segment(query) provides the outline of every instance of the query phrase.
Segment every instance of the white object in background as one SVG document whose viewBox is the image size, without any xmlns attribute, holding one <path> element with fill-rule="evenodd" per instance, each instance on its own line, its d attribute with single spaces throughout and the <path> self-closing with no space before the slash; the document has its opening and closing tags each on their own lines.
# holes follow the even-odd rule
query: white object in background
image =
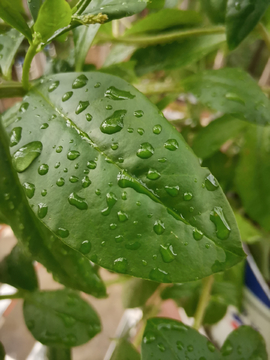
<svg viewBox="0 0 270 360">
<path fill-rule="evenodd" d="M 36 342 L 33 347 L 30 353 L 26 359 L 27 360 L 44 360 L 45 358 L 46 350 L 46 346 L 42 345 L 40 342 Z"/>
</svg>

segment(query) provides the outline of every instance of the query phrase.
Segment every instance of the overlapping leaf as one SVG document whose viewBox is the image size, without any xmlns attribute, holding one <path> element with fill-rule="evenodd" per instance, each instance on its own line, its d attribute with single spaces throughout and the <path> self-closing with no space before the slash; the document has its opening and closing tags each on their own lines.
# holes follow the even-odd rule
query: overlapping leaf
<svg viewBox="0 0 270 360">
<path fill-rule="evenodd" d="M 140 307 L 144 306 L 147 301 L 155 291 L 159 285 L 159 283 L 155 282 L 151 282 L 146 280 L 134 278 L 133 278 L 126 282 L 123 286 L 122 296 L 123 304 L 124 308 L 133 308 Z"/>
<path fill-rule="evenodd" d="M 135 348 L 131 343 L 124 339 L 120 339 L 117 344 L 115 349 L 110 360 L 140 360 L 140 355 Z"/>
<path fill-rule="evenodd" d="M 29 183 L 35 185 L 35 195 L 29 198 L 29 204 L 41 221 L 69 246 L 82 253 L 95 263 L 111 270 L 161 282 L 178 282 L 194 280 L 228 268 L 239 262 L 244 256 L 233 214 L 219 186 L 207 169 L 201 168 L 198 161 L 181 136 L 160 114 L 157 108 L 133 87 L 117 77 L 99 73 L 57 75 L 42 79 L 39 85 L 35 86 L 25 98 L 18 115 L 20 119 L 13 128 L 21 127 L 21 136 L 11 150 L 14 168 L 19 172 L 21 184 Z M 41 193 L 43 189 L 48 190 L 45 198 Z"/>
<path fill-rule="evenodd" d="M 41 7 L 44 0 L 32 0 L 27 2 L 28 4 L 28 6 L 34 21 L 38 20 L 37 19 L 40 8 Z"/>
</svg>

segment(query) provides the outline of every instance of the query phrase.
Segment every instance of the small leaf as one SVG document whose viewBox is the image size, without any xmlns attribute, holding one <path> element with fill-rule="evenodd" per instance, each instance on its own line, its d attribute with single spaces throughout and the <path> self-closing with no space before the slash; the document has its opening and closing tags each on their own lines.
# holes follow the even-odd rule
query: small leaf
<svg viewBox="0 0 270 360">
<path fill-rule="evenodd" d="M 128 59 L 137 47 L 127 45 L 125 44 L 116 44 L 116 45 L 112 47 L 112 49 L 109 54 L 106 58 L 104 63 L 103 65 L 104 67 L 108 67 L 115 64 L 124 64 L 124 60 Z"/>
<path fill-rule="evenodd" d="M 232 50 L 238 46 L 254 28 L 260 20 L 266 10 L 270 4 L 269 0 L 228 0 L 227 6 L 226 17 L 225 21 L 226 25 L 227 39 L 229 47 Z"/>
<path fill-rule="evenodd" d="M 21 246 L 16 245 L 12 250 L 10 254 L 3 259 L 0 264 L 0 282 L 9 284 L 19 289 L 23 289 L 25 290 L 32 291 L 38 288 L 38 283 L 36 274 L 35 270 L 33 266 L 33 262 L 31 258 Z"/>
<path fill-rule="evenodd" d="M 208 70 L 187 78 L 183 83 L 185 90 L 194 94 L 200 102 L 209 107 L 218 111 L 236 116 L 240 119 L 261 125 L 266 124 L 270 122 L 270 102 L 257 84 L 247 73 L 240 69 L 226 68 L 225 69 L 215 70 Z"/>
<path fill-rule="evenodd" d="M 0 341 L 0 360 L 4 360 L 5 358 L 5 351 L 2 343 Z"/>
<path fill-rule="evenodd" d="M 124 339 L 119 339 L 119 341 L 118 341 L 115 349 L 110 360 L 140 360 L 140 355 L 132 344 L 128 341 Z"/>
<path fill-rule="evenodd" d="M 187 359 L 192 360 L 204 359 L 211 360 L 220 360 L 225 358 L 230 360 L 249 359 L 256 359 L 267 360 L 267 354 L 264 340 L 258 332 L 249 326 L 241 326 L 230 334 L 219 352 L 211 342 L 197 331 L 175 320 L 162 318 L 154 318 L 147 321 L 147 323 L 143 338 L 142 349 L 142 360 L 158 359 L 163 360 L 183 360 Z"/>
<path fill-rule="evenodd" d="M 28 0 L 27 3 L 33 19 L 35 23 L 36 19 L 37 21 L 39 11 L 44 1 L 45 0 Z"/>
<path fill-rule="evenodd" d="M 201 0 L 202 7 L 211 21 L 216 24 L 219 24 L 224 23 L 226 10 L 227 0 Z"/>
<path fill-rule="evenodd" d="M 248 244 L 252 244 L 259 241 L 263 238 L 263 235 L 258 228 L 254 225 L 246 218 L 240 214 L 236 212 L 235 211 L 235 216 L 239 229 L 242 241 Z"/>
<path fill-rule="evenodd" d="M 144 306 L 146 302 L 155 291 L 159 285 L 159 283 L 147 281 L 147 280 L 133 278 L 131 279 L 123 285 L 122 297 L 123 303 L 124 308 L 131 308 L 140 307 Z"/>
<path fill-rule="evenodd" d="M 30 41 L 32 40 L 32 34 L 30 29 L 21 12 L 20 11 L 20 5 L 18 8 L 18 0 L 1 0 L 0 7 L 0 18 L 1 18 L 7 23 L 11 26 L 18 30 L 20 32 Z"/>
<path fill-rule="evenodd" d="M 72 360 L 71 354 L 71 350 L 70 348 L 56 347 L 48 347 L 47 350 L 47 360 Z"/>
<path fill-rule="evenodd" d="M 80 298 L 78 294 L 66 289 L 55 291 L 47 291 L 32 293 L 28 296 L 24 303 L 23 309 L 24 317 L 27 327 L 34 337 L 43 344 L 49 346 L 57 346 L 72 347 L 81 345 L 87 342 L 102 330 L 99 318 L 97 314 L 90 304 Z"/>
<path fill-rule="evenodd" d="M 72 12 L 70 7 L 68 3 L 64 0 L 45 0 L 45 1 L 40 8 L 37 19 L 34 25 L 34 31 L 40 34 L 44 43 L 49 38 L 54 34 L 54 32 L 70 24 Z"/>
<path fill-rule="evenodd" d="M 201 129 L 196 135 L 193 141 L 193 150 L 198 157 L 205 159 L 213 155 L 217 151 L 218 151 L 223 144 L 230 139 L 234 138 L 242 132 L 247 126 L 247 124 L 241 120 L 229 115 L 225 115 L 213 121 L 207 126 Z"/>
</svg>

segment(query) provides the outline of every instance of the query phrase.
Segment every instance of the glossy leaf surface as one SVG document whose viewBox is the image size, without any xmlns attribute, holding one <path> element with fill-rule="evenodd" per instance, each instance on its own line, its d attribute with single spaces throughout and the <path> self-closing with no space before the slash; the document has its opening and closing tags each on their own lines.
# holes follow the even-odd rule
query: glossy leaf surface
<svg viewBox="0 0 270 360">
<path fill-rule="evenodd" d="M 251 327 L 247 326 L 241 326 L 230 334 L 226 340 L 220 352 L 215 347 L 208 339 L 195 330 L 177 321 L 170 319 L 154 318 L 147 321 L 147 323 L 143 339 L 142 348 L 142 360 L 158 359 L 163 360 L 186 360 L 187 358 L 190 360 L 219 360 L 223 359 L 238 360 L 242 359 L 249 360 L 253 360 L 258 359 L 267 360 L 267 355 L 264 341 L 261 335 Z"/>
<path fill-rule="evenodd" d="M 22 289 L 32 291 L 38 288 L 37 276 L 34 268 L 32 259 L 21 246 L 16 245 L 12 250 L 10 254 L 3 259 L 0 264 L 0 282 L 9 284 L 19 289 Z"/>
<path fill-rule="evenodd" d="M 0 70 L 4 77 L 10 77 L 12 63 L 15 55 L 24 38 L 24 37 L 21 33 L 14 29 L 12 29 L 3 34 L 0 34 Z"/>
<path fill-rule="evenodd" d="M 110 359 L 111 360 L 140 360 L 140 355 L 135 348 L 131 343 L 124 339 L 120 339 L 117 344 L 112 356 Z"/>
<path fill-rule="evenodd" d="M 70 348 L 56 347 L 49 347 L 48 346 L 46 356 L 47 354 L 47 360 L 72 360 L 71 354 L 71 350 Z"/>
<path fill-rule="evenodd" d="M 33 19 L 35 22 L 37 19 L 40 8 L 41 7 L 43 2 L 45 1 L 43 0 L 30 0 L 32 1 L 28 1 L 27 3 Z"/>
<path fill-rule="evenodd" d="M 184 82 L 185 90 L 194 94 L 200 102 L 209 107 L 222 112 L 226 114 L 230 114 L 236 116 L 240 119 L 261 125 L 266 124 L 270 122 L 270 102 L 257 84 L 247 73 L 240 69 L 226 68 L 225 69 L 204 71 L 188 78 Z"/>
<path fill-rule="evenodd" d="M 1 342 L 0 343 L 0 360 L 4 360 L 5 358 L 5 351 L 3 346 Z"/>
<path fill-rule="evenodd" d="M 67 290 L 60 290 L 56 291 L 46 291 L 33 293 L 25 299 L 23 310 L 25 322 L 29 330 L 35 338 L 35 339 L 48 346 L 59 346 L 72 347 L 84 344 L 100 332 L 101 328 L 99 317 L 90 304 L 83 300 L 74 292 Z"/>
<path fill-rule="evenodd" d="M 80 254 L 64 244 L 55 236 L 40 222 L 35 217 L 28 205 L 24 194 L 18 182 L 17 176 L 12 169 L 11 162 L 8 152 L 8 144 L 4 130 L 1 125 L 0 138 L 0 159 L 1 163 L 0 184 L 0 213 L 3 213 L 18 240 L 24 245 L 33 257 L 36 260 L 43 264 L 53 275 L 55 280 L 59 281 L 66 286 L 80 290 L 98 297 L 104 297 L 106 294 L 105 286 L 88 260 Z M 14 120 L 13 108 L 5 114 L 5 124 L 12 124 Z M 35 189 L 29 184 L 25 184 L 24 189 L 26 194 L 31 197 L 35 193 Z M 16 143 L 17 135 L 21 133 L 17 130 L 12 133 L 12 138 Z M 41 190 L 43 199 L 46 194 L 46 187 Z"/>
<path fill-rule="evenodd" d="M 0 18 L 1 18 L 7 23 L 11 26 L 16 29 L 24 35 L 27 39 L 31 41 L 32 38 L 32 34 L 30 29 L 28 25 L 21 12 L 21 9 L 19 5 L 18 7 L 18 1 L 16 0 L 1 0 L 0 5 Z"/>
<path fill-rule="evenodd" d="M 270 4 L 270 0 L 241 0 L 237 1 L 233 0 L 228 0 L 227 6 L 226 17 L 225 24 L 226 22 L 227 39 L 229 47 L 231 50 L 237 47 L 254 28 L 260 20 L 266 10 Z"/>
<path fill-rule="evenodd" d="M 123 285 L 122 298 L 122 300 L 124 308 L 131 308 L 140 307 L 144 306 L 147 301 L 150 297 L 155 291 L 159 285 L 159 283 L 147 281 L 147 280 L 132 278 L 127 282 Z"/>
<path fill-rule="evenodd" d="M 139 49 L 133 54 L 132 59 L 137 62 L 135 69 L 137 74 L 140 76 L 150 72 L 162 70 L 168 70 L 180 68 L 191 64 L 199 60 L 214 50 L 226 40 L 224 35 L 208 35 L 195 38 L 187 39 L 169 44 L 153 46 L 150 46 L 146 48 Z"/>
<path fill-rule="evenodd" d="M 56 75 L 43 79 L 41 83 L 32 89 L 25 98 L 18 115 L 22 119 L 14 126 L 22 128 L 20 141 L 11 148 L 14 166 L 19 172 L 21 184 L 30 183 L 35 185 L 35 195 L 29 199 L 29 204 L 41 221 L 69 246 L 82 253 L 95 263 L 114 271 L 160 282 L 177 282 L 193 280 L 230 267 L 240 261 L 244 255 L 239 239 L 239 235 L 233 214 L 218 184 L 212 178 L 208 170 L 200 167 L 198 160 L 177 131 L 165 120 L 156 107 L 134 88 L 119 78 L 109 75 L 95 72 L 93 73 Z M 41 194 L 43 188 L 47 189 L 46 199 Z M 39 204 L 43 204 L 41 212 Z"/>
</svg>

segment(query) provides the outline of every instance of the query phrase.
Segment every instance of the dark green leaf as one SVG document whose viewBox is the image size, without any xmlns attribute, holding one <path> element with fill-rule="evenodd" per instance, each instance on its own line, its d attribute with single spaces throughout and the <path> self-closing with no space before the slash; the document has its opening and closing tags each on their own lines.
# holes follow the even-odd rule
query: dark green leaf
<svg viewBox="0 0 270 360">
<path fill-rule="evenodd" d="M 41 0 L 29 0 L 31 1 L 27 1 L 29 9 L 31 13 L 33 20 L 36 21 L 38 17 L 38 15 L 40 8 L 41 7 L 43 2 L 45 1 Z"/>
<path fill-rule="evenodd" d="M 225 23 L 226 23 L 227 39 L 229 47 L 231 50 L 237 47 L 254 28 L 260 20 L 266 10 L 270 4 L 270 0 L 241 0 L 237 1 L 233 0 L 228 0 L 227 7 Z"/>
<path fill-rule="evenodd" d="M 153 31 L 159 31 L 174 27 L 179 27 L 194 25 L 199 24 L 202 20 L 200 14 L 194 11 L 185 11 L 174 9 L 163 9 L 158 12 L 151 14 L 134 24 L 130 29 L 126 30 L 125 35 L 131 35 L 141 33 L 145 33 Z"/>
<path fill-rule="evenodd" d="M 48 347 L 47 352 L 47 360 L 72 360 L 71 354 L 71 350 L 70 348 L 56 347 Z"/>
<path fill-rule="evenodd" d="M 177 321 L 170 319 L 154 318 L 147 321 L 147 323 L 143 339 L 142 348 L 142 360 L 158 359 L 163 360 L 186 360 L 187 358 L 190 360 L 219 360 L 224 359 L 237 360 L 242 359 L 249 360 L 256 359 L 267 360 L 267 354 L 264 341 L 261 335 L 251 327 L 245 326 L 240 327 L 229 335 L 220 352 L 215 347 L 208 339 L 195 330 Z"/>
<path fill-rule="evenodd" d="M 1 18 L 7 23 L 11 26 L 18 30 L 20 32 L 30 41 L 32 40 L 32 35 L 31 31 L 26 22 L 21 12 L 20 11 L 20 7 L 18 7 L 18 1 L 16 0 L 1 0 L 0 5 L 0 18 Z"/>
<path fill-rule="evenodd" d="M 230 114 L 236 116 L 240 119 L 262 125 L 270 122 L 270 102 L 255 81 L 246 73 L 240 69 L 224 68 L 226 69 L 204 71 L 188 78 L 184 82 L 185 90 L 194 94 L 198 99 L 202 103 L 209 107 L 227 114 Z"/>
<path fill-rule="evenodd" d="M 34 25 L 34 30 L 41 35 L 42 39 L 44 42 L 48 39 L 59 29 L 63 28 L 69 24 L 71 20 L 72 11 L 68 3 L 64 0 L 57 0 L 59 1 L 51 0 L 46 0 L 40 8 L 37 19 Z"/>
<path fill-rule="evenodd" d="M 0 99 L 3 98 L 22 97 L 24 96 L 26 92 L 25 91 L 23 88 L 21 83 L 13 81 L 6 81 L 1 83 L 0 84 Z"/>
<path fill-rule="evenodd" d="M 242 201 L 246 212 L 250 218 L 260 224 L 265 230 L 270 231 L 270 185 L 269 178 L 270 174 L 269 161 L 270 129 L 269 127 L 259 127 L 251 126 L 245 137 L 245 144 L 241 150 L 240 159 L 236 174 L 236 183 L 237 191 Z"/>
<path fill-rule="evenodd" d="M 251 244 L 260 241 L 260 240 L 263 236 L 259 229 L 254 226 L 249 220 L 240 214 L 236 212 L 235 211 L 235 216 L 239 229 L 242 241 L 246 243 Z"/>
<path fill-rule="evenodd" d="M 91 2 L 82 14 L 93 14 L 95 15 L 100 13 L 108 15 L 108 21 L 115 19 L 117 19 L 135 14 L 140 12 L 146 8 L 147 2 L 146 0 L 128 0 L 128 2 L 121 0 L 92 0 Z"/>
<path fill-rule="evenodd" d="M 247 127 L 247 124 L 241 120 L 229 115 L 225 115 L 213 121 L 207 126 L 201 129 L 197 134 L 194 139 L 192 148 L 196 155 L 201 158 L 205 159 L 213 155 L 217 151 L 218 151 L 223 144 L 230 139 L 233 139 Z"/>
<path fill-rule="evenodd" d="M 110 360 L 140 360 L 140 355 L 135 348 L 131 343 L 124 339 L 120 339 L 117 344 L 112 356 Z"/>
<path fill-rule="evenodd" d="M 140 76 L 153 71 L 177 69 L 191 64 L 199 60 L 219 47 L 225 40 L 225 35 L 207 35 L 189 39 L 182 40 L 181 42 L 174 42 L 170 44 L 160 45 L 139 49 L 135 52 L 131 59 L 137 61 L 135 69 L 137 74 Z"/>
<path fill-rule="evenodd" d="M 18 170 L 21 184 L 30 183 L 35 185 L 35 195 L 27 201 L 40 220 L 70 247 L 84 254 L 92 261 L 110 270 L 160 282 L 185 282 L 227 269 L 242 260 L 244 256 L 233 214 L 219 185 L 203 187 L 204 183 L 209 181 L 209 171 L 201 167 L 198 160 L 179 134 L 141 93 L 121 79 L 110 75 L 95 72 L 80 74 L 61 74 L 50 76 L 34 87 L 25 98 L 18 116 L 22 118 L 14 127 L 22 127 L 21 140 L 11 148 L 14 168 Z M 40 194 L 45 187 L 47 191 L 46 199 Z M 39 204 L 44 204 L 41 211 Z"/>
<path fill-rule="evenodd" d="M 65 245 L 40 222 L 35 217 L 31 210 L 27 205 L 27 201 L 23 192 L 19 185 L 17 175 L 12 171 L 11 160 L 8 155 L 8 145 L 4 130 L 0 124 L 1 129 L 0 134 L 0 159 L 1 163 L 0 184 L 0 212 L 2 212 L 13 230 L 18 240 L 26 247 L 33 257 L 33 258 L 41 263 L 51 272 L 56 280 L 69 287 L 80 290 L 98 297 L 103 297 L 107 294 L 104 285 L 89 261 L 76 251 Z M 14 120 L 14 114 L 12 108 L 5 116 L 5 124 L 11 124 Z M 34 191 L 31 183 L 24 186 L 27 195 L 32 197 Z M 16 132 L 11 133 L 13 136 L 12 140 L 16 140 L 15 133 L 20 134 L 19 126 L 15 126 Z M 46 195 L 46 186 L 40 190 L 42 194 L 42 200 Z"/>
<path fill-rule="evenodd" d="M 22 289 L 32 291 L 38 288 L 38 283 L 36 274 L 31 257 L 27 253 L 22 246 L 16 245 L 12 250 L 10 254 L 3 259 L 0 264 L 0 282 L 9 284 L 19 289 Z"/>
<path fill-rule="evenodd" d="M 163 8 L 165 4 L 165 0 L 149 0 L 147 6 L 147 8 L 153 10 L 151 9 L 158 10 L 159 10 Z"/>
<path fill-rule="evenodd" d="M 83 300 L 75 292 L 65 289 L 63 290 L 31 293 L 27 298 L 24 303 L 23 311 L 26 324 L 29 330 L 35 338 L 43 344 L 49 346 L 57 346 L 74 347 L 86 343 L 102 330 L 99 318 L 97 314 L 90 304 Z"/>
<path fill-rule="evenodd" d="M 0 341 L 0 360 L 4 360 L 5 358 L 5 351 L 2 343 Z"/>
<path fill-rule="evenodd" d="M 0 70 L 4 77 L 6 78 L 10 78 L 11 74 L 11 68 L 13 61 L 15 55 L 24 38 L 24 37 L 21 33 L 14 29 L 11 29 L 5 33 L 0 35 Z M 10 97 L 8 93 L 6 97 Z M 0 92 L 0 96 L 1 98 L 1 94 Z"/>
<path fill-rule="evenodd" d="M 133 278 L 124 284 L 123 288 L 122 295 L 123 304 L 124 308 L 131 308 L 140 307 L 144 306 L 146 302 L 155 291 L 159 285 L 159 283 L 147 281 L 147 280 Z"/>
<path fill-rule="evenodd" d="M 226 10 L 227 0 L 201 0 L 201 3 L 204 10 L 211 21 L 216 24 L 224 23 L 225 19 Z"/>
</svg>

